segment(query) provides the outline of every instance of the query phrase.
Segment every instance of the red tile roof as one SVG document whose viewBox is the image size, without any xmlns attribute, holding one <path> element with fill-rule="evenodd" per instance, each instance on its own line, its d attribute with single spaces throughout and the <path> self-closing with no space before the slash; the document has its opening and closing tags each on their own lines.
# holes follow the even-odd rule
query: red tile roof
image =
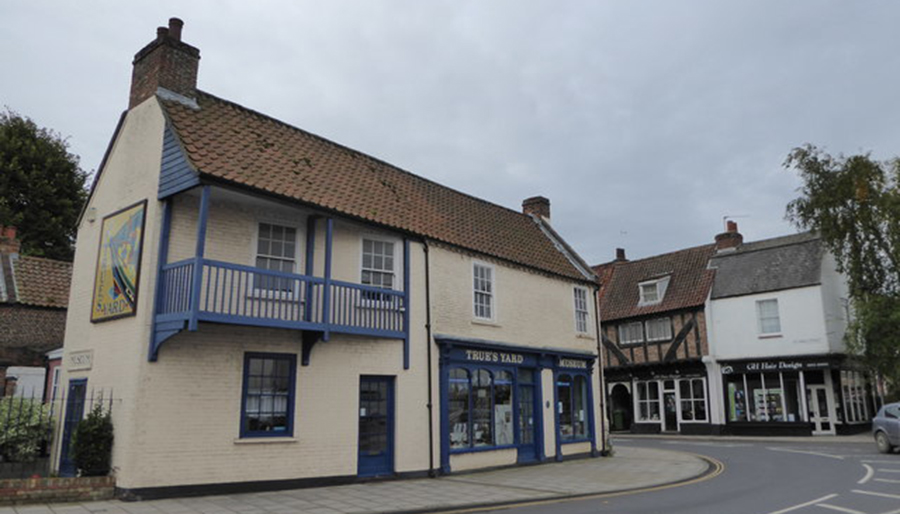
<svg viewBox="0 0 900 514">
<path fill-rule="evenodd" d="M 601 320 L 604 322 L 699 306 L 705 303 L 714 280 L 714 271 L 706 268 L 715 251 L 715 245 L 711 244 L 682 250 L 633 261 L 614 261 L 593 267 L 601 282 L 600 299 Z M 670 279 L 663 301 L 655 305 L 639 306 L 639 283 L 668 275 Z"/>
<path fill-rule="evenodd" d="M 72 274 L 72 263 L 30 256 L 20 256 L 16 259 L 13 259 L 12 263 L 16 297 L 17 303 L 43 307 L 67 308 Z"/>
<path fill-rule="evenodd" d="M 160 99 L 171 125 L 182 144 L 188 159 L 203 177 L 247 187 L 472 250 L 518 264 L 577 280 L 586 280 L 584 276 L 529 216 L 459 192 L 410 173 L 374 158 L 238 105 L 198 91 L 198 110 L 172 100 Z"/>
</svg>

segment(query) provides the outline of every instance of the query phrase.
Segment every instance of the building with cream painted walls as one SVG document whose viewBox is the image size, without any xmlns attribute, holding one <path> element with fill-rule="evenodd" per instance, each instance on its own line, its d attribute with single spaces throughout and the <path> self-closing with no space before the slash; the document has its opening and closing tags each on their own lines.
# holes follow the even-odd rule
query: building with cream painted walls
<svg viewBox="0 0 900 514">
<path fill-rule="evenodd" d="M 182 21 L 173 18 L 135 58 L 129 109 L 123 113 L 96 178 L 79 229 L 61 380 L 69 399 L 63 418 L 70 426 L 83 414 L 76 401 L 90 390 L 111 393 L 115 439 L 112 462 L 122 495 L 143 498 L 208 491 L 276 488 L 386 476 L 415 476 L 601 454 L 605 448 L 595 284 L 591 270 L 551 227 L 549 199 L 529 198 L 520 213 L 461 193 L 195 88 L 200 51 L 181 41 Z M 55 450 L 61 474 L 75 473 L 67 442 L 71 434 L 64 430 Z"/>
</svg>

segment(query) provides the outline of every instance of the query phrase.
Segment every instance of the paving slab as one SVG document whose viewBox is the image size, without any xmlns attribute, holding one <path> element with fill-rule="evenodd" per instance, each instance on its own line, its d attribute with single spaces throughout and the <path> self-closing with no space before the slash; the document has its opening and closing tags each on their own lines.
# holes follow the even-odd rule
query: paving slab
<svg viewBox="0 0 900 514">
<path fill-rule="evenodd" d="M 687 481 L 705 474 L 711 469 L 710 463 L 699 456 L 677 451 L 619 446 L 613 456 L 451 475 L 446 477 L 372 482 L 357 484 L 267 492 L 131 502 L 111 501 L 6 507 L 0 514 L 118 514 L 122 513 L 141 514 L 159 513 L 182 514 L 365 514 L 384 513 L 405 514 L 500 505 L 538 500 L 549 500 L 640 489 Z"/>
</svg>

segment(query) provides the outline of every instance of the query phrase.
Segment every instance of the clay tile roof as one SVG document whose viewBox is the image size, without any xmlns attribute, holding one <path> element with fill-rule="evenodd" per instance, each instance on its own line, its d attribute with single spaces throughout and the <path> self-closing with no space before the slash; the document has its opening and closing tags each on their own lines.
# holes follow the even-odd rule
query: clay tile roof
<svg viewBox="0 0 900 514">
<path fill-rule="evenodd" d="M 66 308 L 68 304 L 69 291 L 72 275 L 72 263 L 30 256 L 19 256 L 12 264 L 16 290 L 16 298 L 18 303 L 43 307 Z"/>
<path fill-rule="evenodd" d="M 198 110 L 175 101 L 160 98 L 172 128 L 182 144 L 188 159 L 202 177 L 250 188 L 472 250 L 532 268 L 578 280 L 585 280 L 584 274 L 559 250 L 531 217 L 445 187 L 374 158 L 238 105 L 198 91 Z"/>
<path fill-rule="evenodd" d="M 699 306 L 705 303 L 713 283 L 715 271 L 708 269 L 708 263 L 715 251 L 715 245 L 710 244 L 682 250 L 633 261 L 616 261 L 596 266 L 592 269 L 600 276 L 601 283 L 600 302 L 601 320 L 604 322 Z M 662 302 L 653 305 L 639 306 L 639 283 L 666 276 L 671 277 Z"/>
</svg>

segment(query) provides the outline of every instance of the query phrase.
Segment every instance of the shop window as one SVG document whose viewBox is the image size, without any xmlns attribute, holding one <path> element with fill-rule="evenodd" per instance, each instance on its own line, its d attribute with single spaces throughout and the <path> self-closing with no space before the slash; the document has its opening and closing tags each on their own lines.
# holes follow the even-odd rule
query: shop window
<svg viewBox="0 0 900 514">
<path fill-rule="evenodd" d="M 499 371 L 496 375 L 496 379 L 494 385 L 494 422 L 495 444 L 499 446 L 514 445 L 513 434 L 512 393 L 512 374 L 507 371 Z"/>
<path fill-rule="evenodd" d="M 849 423 L 863 423 L 869 420 L 866 398 L 865 385 L 862 374 L 854 371 L 847 371 L 841 371 L 841 381 L 844 404 L 845 419 Z"/>
<path fill-rule="evenodd" d="M 667 317 L 648 320 L 646 323 L 646 335 L 647 341 L 671 340 L 672 336 L 671 318 Z"/>
<path fill-rule="evenodd" d="M 494 281 L 493 274 L 494 270 L 492 266 L 474 262 L 473 269 L 474 315 L 476 319 L 490 320 L 494 320 L 494 290 L 493 285 Z"/>
<path fill-rule="evenodd" d="M 276 436 L 289 437 L 293 435 L 293 414 L 296 366 L 296 356 L 285 354 L 267 354 L 245 353 L 241 430 L 241 437 L 255 437 Z"/>
<path fill-rule="evenodd" d="M 574 292 L 575 322 L 576 330 L 578 333 L 585 334 L 588 332 L 589 310 L 588 312 L 588 289 L 581 287 L 575 287 Z"/>
<path fill-rule="evenodd" d="M 448 422 L 450 450 L 460 450 L 496 446 L 509 446 L 514 444 L 513 405 L 513 372 L 503 370 L 494 372 L 484 369 L 469 370 L 459 367 L 449 369 L 448 400 Z"/>
<path fill-rule="evenodd" d="M 468 448 L 471 444 L 469 431 L 470 409 L 470 379 L 468 370 L 453 367 L 449 372 L 448 411 L 449 415 L 450 443 L 450 449 Z"/>
<path fill-rule="evenodd" d="M 707 415 L 705 391 L 705 381 L 701 378 L 685 379 L 679 381 L 679 391 L 681 402 L 681 413 L 683 421 L 707 421 Z"/>
<path fill-rule="evenodd" d="M 562 374 L 557 377 L 557 395 L 559 428 L 561 440 L 565 442 L 584 439 L 588 438 L 587 387 L 588 380 L 582 375 L 576 375 Z"/>
<path fill-rule="evenodd" d="M 760 335 L 776 335 L 781 333 L 781 327 L 777 299 L 771 299 L 767 300 L 756 301 L 758 321 L 758 330 Z"/>
<path fill-rule="evenodd" d="M 297 232 L 295 228 L 268 223 L 259 223 L 258 227 L 255 266 L 260 269 L 288 273 L 294 273 L 296 266 L 296 250 Z M 262 275 L 254 275 L 254 286 L 256 290 L 270 291 L 291 292 L 295 281 L 291 278 Z"/>
<path fill-rule="evenodd" d="M 634 322 L 625 324 L 619 326 L 619 338 L 620 344 L 630 344 L 641 343 L 644 341 L 643 330 L 643 322 Z"/>
<path fill-rule="evenodd" d="M 749 419 L 747 396 L 743 375 L 728 376 L 727 383 L 728 415 L 728 420 L 732 422 L 748 421 Z"/>
<path fill-rule="evenodd" d="M 726 388 L 728 416 L 728 422 L 750 421 L 755 422 L 795 422 L 803 420 L 801 391 L 798 373 L 754 373 L 730 376 L 727 380 Z"/>
<path fill-rule="evenodd" d="M 649 382 L 637 382 L 638 421 L 660 421 L 659 388 L 659 384 L 654 380 Z"/>
</svg>

